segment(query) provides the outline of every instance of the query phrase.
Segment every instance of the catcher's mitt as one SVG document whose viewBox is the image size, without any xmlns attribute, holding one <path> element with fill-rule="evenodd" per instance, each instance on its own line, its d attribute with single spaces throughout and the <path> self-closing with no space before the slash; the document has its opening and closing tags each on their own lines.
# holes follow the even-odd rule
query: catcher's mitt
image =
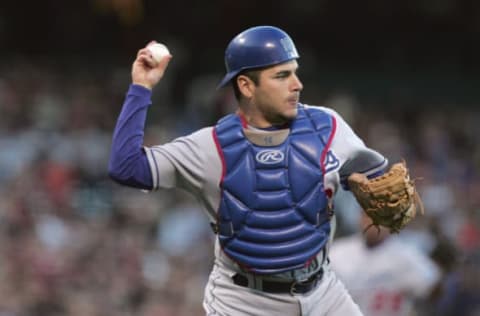
<svg viewBox="0 0 480 316">
<path fill-rule="evenodd" d="M 409 221 L 415 217 L 417 204 L 419 204 L 421 213 L 423 214 L 423 206 L 419 196 L 415 188 L 413 179 L 411 181 L 405 162 L 394 164 L 388 172 L 378 177 L 369 180 L 365 175 L 357 173 L 351 174 L 348 179 L 349 186 L 361 207 L 372 220 L 372 224 L 367 229 L 372 226 L 383 226 L 389 228 L 391 232 L 399 232 Z"/>
</svg>

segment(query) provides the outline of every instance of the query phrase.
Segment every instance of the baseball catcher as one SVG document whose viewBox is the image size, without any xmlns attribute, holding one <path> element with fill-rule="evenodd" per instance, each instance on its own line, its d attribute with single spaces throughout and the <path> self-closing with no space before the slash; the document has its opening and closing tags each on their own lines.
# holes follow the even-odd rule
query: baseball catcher
<svg viewBox="0 0 480 316">
<path fill-rule="evenodd" d="M 258 315 L 289 315 L 362 316 L 362 312 L 332 270 L 328 268 L 328 247 L 333 229 L 330 202 L 338 187 L 344 184 L 345 176 L 358 169 L 370 176 L 384 170 L 389 162 L 383 155 L 368 147 L 339 114 L 327 107 L 300 103 L 300 94 L 304 87 L 297 73 L 299 55 L 293 41 L 286 32 L 274 26 L 257 26 L 245 30 L 234 37 L 225 50 L 226 73 L 218 87 L 229 87 L 233 92 L 237 106 L 235 111 L 222 117 L 214 124 L 168 142 L 152 146 L 144 146 L 144 131 L 148 108 L 152 103 L 152 89 L 161 81 L 172 55 L 166 55 L 157 62 L 148 47 L 139 49 L 132 67 L 132 81 L 114 130 L 108 175 L 118 183 L 146 190 L 179 188 L 188 191 L 201 202 L 215 234 L 215 262 L 205 289 L 203 305 L 206 315 Z M 415 213 L 415 191 L 405 172 L 403 176 L 392 170 L 391 183 L 365 179 L 358 184 L 357 194 L 368 212 L 377 212 L 375 223 L 398 231 Z M 355 187 L 355 176 L 350 186 Z"/>
<path fill-rule="evenodd" d="M 398 232 L 411 220 L 416 216 L 417 203 L 423 215 L 423 205 L 414 185 L 414 181 L 410 179 L 409 173 L 405 161 L 394 164 L 388 172 L 382 175 L 372 179 L 368 179 L 365 175 L 358 173 L 354 173 L 348 177 L 348 182 L 349 186 L 356 199 L 365 212 L 372 220 L 372 224 L 367 229 L 374 225 L 378 228 L 379 225 L 389 228 L 391 233 Z"/>
</svg>

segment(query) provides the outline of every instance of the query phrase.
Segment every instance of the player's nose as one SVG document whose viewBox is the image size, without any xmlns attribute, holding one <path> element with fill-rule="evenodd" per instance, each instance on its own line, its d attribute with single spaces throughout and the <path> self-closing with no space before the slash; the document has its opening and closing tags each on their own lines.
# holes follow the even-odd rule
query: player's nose
<svg viewBox="0 0 480 316">
<path fill-rule="evenodd" d="M 303 85 L 301 81 L 300 80 L 297 75 L 295 75 L 293 76 L 292 89 L 293 91 L 297 91 L 299 92 L 303 90 Z"/>
</svg>

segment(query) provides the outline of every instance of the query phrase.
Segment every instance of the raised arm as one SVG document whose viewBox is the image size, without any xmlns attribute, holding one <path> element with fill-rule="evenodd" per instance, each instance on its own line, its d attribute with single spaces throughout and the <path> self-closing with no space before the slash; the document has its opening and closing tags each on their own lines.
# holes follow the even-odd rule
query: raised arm
<svg viewBox="0 0 480 316">
<path fill-rule="evenodd" d="M 146 47 L 139 50 L 136 58 L 132 66 L 132 83 L 129 88 L 113 134 L 112 145 L 109 163 L 109 176 L 118 183 L 129 186 L 145 189 L 152 189 L 153 186 L 151 173 L 147 158 L 143 149 L 144 129 L 148 106 L 151 104 L 151 90 L 162 78 L 172 56 L 168 55 L 164 57 L 158 62 L 153 59 L 149 50 Z"/>
</svg>

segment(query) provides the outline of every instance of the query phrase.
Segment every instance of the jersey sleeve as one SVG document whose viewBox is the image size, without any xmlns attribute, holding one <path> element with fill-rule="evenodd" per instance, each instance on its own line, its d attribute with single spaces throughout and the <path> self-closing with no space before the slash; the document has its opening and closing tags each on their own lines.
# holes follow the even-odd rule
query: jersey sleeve
<svg viewBox="0 0 480 316">
<path fill-rule="evenodd" d="M 187 136 L 177 138 L 171 142 L 161 145 L 149 147 L 144 147 L 150 167 L 153 183 L 153 189 L 178 187 L 190 191 L 197 191 L 202 190 L 209 171 L 208 164 L 211 159 L 210 154 L 216 153 L 215 146 L 212 134 L 212 127 L 207 127 Z"/>
<path fill-rule="evenodd" d="M 148 108 L 151 104 L 151 91 L 141 86 L 132 84 L 129 88 L 120 114 L 117 121 L 113 135 L 108 171 L 110 177 L 115 181 L 124 185 L 148 190 L 152 188 L 152 181 L 147 159 L 145 153 L 142 148 L 145 122 Z"/>
<path fill-rule="evenodd" d="M 336 123 L 336 128 L 329 151 L 330 161 L 336 161 L 336 168 L 327 168 L 327 170 L 336 172 L 343 187 L 346 188 L 346 181 L 349 175 L 355 172 L 363 173 L 368 177 L 376 176 L 384 171 L 388 164 L 388 160 L 380 153 L 366 146 L 363 140 L 357 135 L 343 118 L 335 111 L 329 108 L 318 107 L 333 116 Z"/>
</svg>

